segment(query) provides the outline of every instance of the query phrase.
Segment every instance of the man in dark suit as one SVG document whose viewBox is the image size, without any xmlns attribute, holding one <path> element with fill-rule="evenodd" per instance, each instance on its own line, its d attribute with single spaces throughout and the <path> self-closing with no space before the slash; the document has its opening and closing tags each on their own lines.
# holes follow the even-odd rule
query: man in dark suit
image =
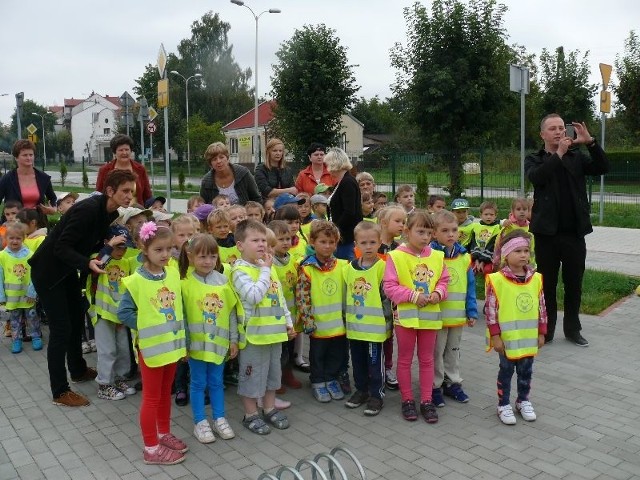
<svg viewBox="0 0 640 480">
<path fill-rule="evenodd" d="M 109 226 L 118 216 L 117 207 L 127 207 L 135 196 L 136 178 L 132 172 L 124 170 L 115 170 L 107 177 L 102 195 L 95 195 L 77 203 L 68 210 L 30 259 L 32 281 L 49 320 L 50 335 L 47 356 L 51 387 L 54 405 L 81 406 L 88 405 L 90 401 L 86 397 L 71 390 L 67 378 L 66 359 L 72 382 L 78 383 L 94 379 L 96 375 L 95 369 L 88 367 L 82 355 L 81 338 L 85 313 L 82 298 L 82 285 L 78 272 L 86 274 L 89 270 L 103 274 L 101 259 L 89 259 L 91 253 L 97 252 L 107 236 Z"/>
</svg>

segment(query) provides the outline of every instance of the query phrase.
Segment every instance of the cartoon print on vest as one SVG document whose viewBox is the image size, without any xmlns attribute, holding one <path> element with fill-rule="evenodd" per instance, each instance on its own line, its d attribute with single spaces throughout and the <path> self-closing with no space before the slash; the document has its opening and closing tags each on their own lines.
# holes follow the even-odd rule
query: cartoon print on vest
<svg viewBox="0 0 640 480">
<path fill-rule="evenodd" d="M 269 287 L 267 291 L 266 297 L 271 300 L 271 307 L 280 307 L 280 304 L 278 292 L 279 282 L 272 280 Z M 274 317 L 279 320 L 281 317 L 279 314 Z"/>
<path fill-rule="evenodd" d="M 459 243 L 463 245 L 469 240 L 470 236 L 470 234 L 465 231 L 461 230 L 459 230 L 459 236 L 458 243 Z"/>
<path fill-rule="evenodd" d="M 285 280 L 287 288 L 289 289 L 291 293 L 295 293 L 295 289 L 296 281 L 295 275 L 291 271 L 287 271 L 285 276 Z"/>
<path fill-rule="evenodd" d="M 25 265 L 20 263 L 13 266 L 12 273 L 16 276 L 21 280 L 23 279 L 27 272 L 27 269 Z"/>
<path fill-rule="evenodd" d="M 534 303 L 534 300 L 530 293 L 525 292 L 521 292 L 516 298 L 516 306 L 521 312 L 525 313 L 530 311 L 533 307 Z"/>
<path fill-rule="evenodd" d="M 175 293 L 171 291 L 165 286 L 164 286 L 157 291 L 156 297 L 152 297 L 150 300 L 151 304 L 162 314 L 164 315 L 167 322 L 174 322 L 173 334 L 177 334 L 178 332 L 177 328 L 178 324 L 174 305 L 174 301 L 176 297 Z"/>
<path fill-rule="evenodd" d="M 206 325 L 215 326 L 218 313 L 222 310 L 224 303 L 217 293 L 207 293 L 203 299 L 197 301 L 198 308 L 202 311 L 204 321 Z M 213 333 L 208 333 L 209 339 L 213 340 L 215 336 Z"/>
<path fill-rule="evenodd" d="M 457 284 L 460 279 L 460 278 L 459 274 L 457 270 L 453 268 L 449 268 L 448 270 L 449 276 L 449 280 L 448 285 L 452 286 Z"/>
<path fill-rule="evenodd" d="M 351 293 L 354 303 L 355 311 L 355 315 L 356 319 L 361 320 L 363 317 L 365 301 L 368 291 L 370 291 L 372 287 L 370 283 L 368 283 L 364 277 L 360 277 L 355 279 L 353 284 L 351 288 L 352 293 Z"/>
<path fill-rule="evenodd" d="M 227 263 L 232 266 L 234 265 L 238 258 L 235 254 L 233 254 L 228 257 L 227 256 L 226 263 Z"/>
<path fill-rule="evenodd" d="M 485 248 L 492 235 L 492 231 L 489 229 L 483 229 L 479 232 L 478 239 L 478 246 L 481 248 Z"/>
<path fill-rule="evenodd" d="M 119 290 L 119 283 L 122 278 L 126 276 L 125 272 L 116 265 L 109 265 L 105 270 L 107 274 L 109 289 L 110 293 L 117 293 Z"/>
<path fill-rule="evenodd" d="M 430 270 L 426 264 L 417 264 L 415 269 L 412 273 L 413 283 L 417 292 L 427 295 L 429 294 L 429 280 L 434 276 L 434 272 Z"/>
</svg>

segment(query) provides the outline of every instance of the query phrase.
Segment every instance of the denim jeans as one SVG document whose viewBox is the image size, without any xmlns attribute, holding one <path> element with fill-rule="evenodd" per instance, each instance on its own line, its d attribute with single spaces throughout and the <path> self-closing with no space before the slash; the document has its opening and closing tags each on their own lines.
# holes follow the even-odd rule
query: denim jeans
<svg viewBox="0 0 640 480">
<path fill-rule="evenodd" d="M 499 402 L 499 406 L 504 406 L 510 404 L 510 395 L 512 377 L 515 369 L 517 375 L 517 402 L 528 400 L 530 390 L 533 367 L 533 357 L 526 357 L 516 360 L 509 360 L 505 355 L 499 354 L 499 371 L 497 381 L 497 389 Z"/>
</svg>

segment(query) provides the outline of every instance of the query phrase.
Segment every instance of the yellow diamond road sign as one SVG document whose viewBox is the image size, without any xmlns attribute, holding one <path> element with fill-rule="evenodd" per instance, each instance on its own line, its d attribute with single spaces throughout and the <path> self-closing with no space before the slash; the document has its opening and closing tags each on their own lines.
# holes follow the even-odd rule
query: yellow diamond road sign
<svg viewBox="0 0 640 480">
<path fill-rule="evenodd" d="M 149 120 L 152 121 L 158 116 L 158 112 L 153 107 L 149 107 Z"/>
<path fill-rule="evenodd" d="M 601 63 L 600 62 L 599 66 L 603 82 L 603 89 L 607 89 L 607 87 L 609 83 L 612 70 L 612 66 L 607 64 Z"/>
<path fill-rule="evenodd" d="M 165 71 L 167 60 L 167 53 L 162 43 L 160 47 L 158 54 L 157 62 L 157 66 L 160 78 L 164 78 Z"/>
<path fill-rule="evenodd" d="M 37 131 L 37 127 L 32 123 L 26 128 L 28 132 L 32 135 Z"/>
</svg>

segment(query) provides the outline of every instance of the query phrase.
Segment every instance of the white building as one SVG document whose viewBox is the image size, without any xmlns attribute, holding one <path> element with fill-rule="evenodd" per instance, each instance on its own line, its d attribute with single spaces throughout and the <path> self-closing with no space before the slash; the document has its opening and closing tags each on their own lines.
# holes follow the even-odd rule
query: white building
<svg viewBox="0 0 640 480">
<path fill-rule="evenodd" d="M 111 154 L 109 146 L 110 141 L 115 135 L 117 128 L 116 124 L 120 107 L 118 97 L 106 97 L 93 93 L 91 96 L 70 108 L 70 124 L 74 156 L 74 162 L 81 162 L 83 157 L 92 163 L 99 163 L 111 160 Z"/>
</svg>

